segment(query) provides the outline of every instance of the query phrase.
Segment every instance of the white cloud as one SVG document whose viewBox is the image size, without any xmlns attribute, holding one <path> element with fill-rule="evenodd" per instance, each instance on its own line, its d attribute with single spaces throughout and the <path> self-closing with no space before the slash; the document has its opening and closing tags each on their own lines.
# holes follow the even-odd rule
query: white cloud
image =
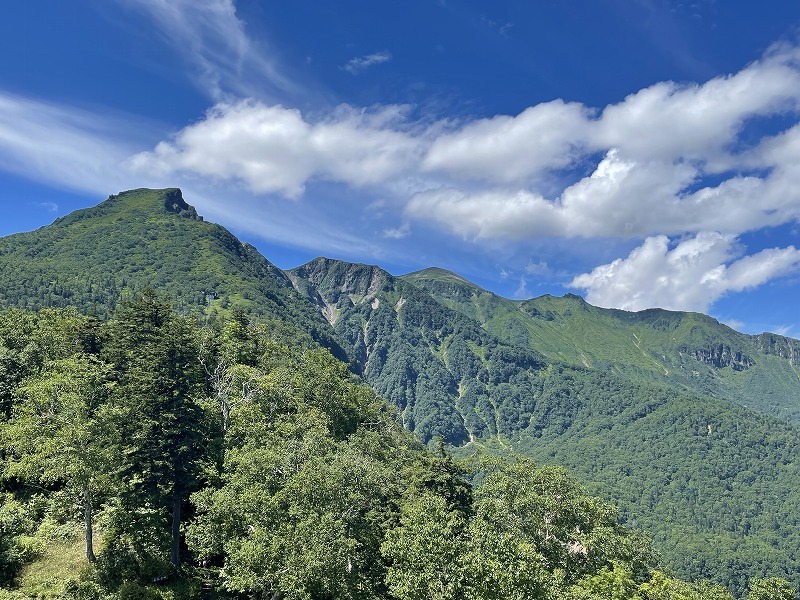
<svg viewBox="0 0 800 600">
<path fill-rule="evenodd" d="M 392 57 L 388 51 L 384 51 L 360 57 L 353 58 L 349 61 L 341 68 L 354 75 L 356 75 L 368 68 L 372 66 L 388 62 Z"/>
<path fill-rule="evenodd" d="M 530 292 L 527 286 L 527 282 L 524 277 L 520 278 L 518 286 L 514 293 L 514 297 L 518 299 L 526 299 L 531 297 Z"/>
<path fill-rule="evenodd" d="M 460 179 L 483 179 L 504 183 L 519 183 L 541 175 L 547 171 L 567 167 L 582 155 L 591 112 L 579 103 L 567 103 L 557 100 L 528 108 L 515 117 L 501 115 L 468 123 L 454 131 L 443 134 L 435 140 L 425 158 L 422 168 L 427 171 L 443 171 Z"/>
<path fill-rule="evenodd" d="M 677 159 L 709 162 L 712 169 L 731 166 L 734 161 L 727 151 L 747 119 L 757 116 L 765 116 L 797 109 L 800 98 L 800 71 L 797 64 L 800 55 L 795 47 L 776 46 L 766 56 L 733 75 L 717 77 L 701 85 L 664 82 L 653 85 L 629 96 L 620 103 L 606 107 L 592 131 L 592 141 L 597 147 L 606 148 L 615 147 L 640 161 L 658 160 L 671 161 Z"/>
<path fill-rule="evenodd" d="M 736 319 L 728 319 L 721 322 L 729 327 L 740 332 L 744 332 L 747 324 L 743 322 Z"/>
<path fill-rule="evenodd" d="M 736 234 L 800 218 L 800 174 L 795 166 L 800 160 L 800 125 L 745 152 L 738 151 L 739 135 L 749 120 L 775 115 L 796 116 L 800 102 L 800 49 L 778 45 L 758 61 L 734 74 L 699 84 L 658 83 L 602 110 L 598 118 L 585 106 L 557 101 L 530 107 L 515 117 L 502 116 L 474 121 L 436 138 L 421 167 L 429 172 L 442 172 L 464 183 L 452 183 L 415 194 L 408 203 L 407 214 L 418 220 L 429 220 L 468 238 L 529 238 L 545 236 L 638 238 L 658 234 L 676 235 L 712 230 Z M 582 166 L 598 151 L 602 156 L 591 174 L 573 183 L 561 184 L 562 169 Z M 713 185 L 702 186 L 708 175 L 716 176 Z M 768 167 L 769 173 L 751 172 L 754 167 Z"/>
<path fill-rule="evenodd" d="M 282 92 L 298 92 L 298 86 L 283 73 L 274 59 L 248 36 L 244 22 L 237 15 L 234 0 L 118 0 L 121 4 L 130 6 L 146 15 L 156 27 L 164 42 L 172 46 L 193 65 L 196 83 L 215 100 L 222 100 L 232 93 L 246 96 Z"/>
<path fill-rule="evenodd" d="M 197 174 L 219 180 L 229 179 L 243 181 L 254 193 L 278 193 L 296 199 L 303 193 L 306 182 L 314 177 L 356 186 L 383 184 L 413 167 L 422 151 L 419 140 L 396 127 L 403 119 L 403 108 L 390 106 L 371 111 L 342 106 L 322 121 L 310 122 L 299 111 L 278 106 L 269 106 L 257 101 L 242 101 L 234 104 L 219 104 L 209 111 L 205 119 L 180 131 L 171 142 L 162 142 L 151 152 L 140 153 L 131 159 L 132 169 L 141 172 L 154 172 L 164 175 L 181 172 Z"/>
<path fill-rule="evenodd" d="M 382 234 L 384 238 L 391 239 L 402 239 L 407 237 L 410 235 L 411 231 L 410 225 L 407 223 L 403 223 L 402 225 L 396 228 L 392 228 L 384 229 Z"/>
<path fill-rule="evenodd" d="M 537 236 L 543 236 L 560 229 L 560 219 L 556 208 L 541 196 L 524 190 L 513 193 L 502 191 L 487 191 L 468 195 L 454 188 L 440 188 L 416 194 L 411 198 L 405 210 L 409 216 L 422 220 L 432 220 L 444 225 L 462 237 L 476 239 L 498 237 L 521 239 Z"/>
<path fill-rule="evenodd" d="M 136 129 L 121 117 L 105 116 L 94 111 L 52 104 L 0 91 L 0 169 L 30 178 L 37 181 L 50 183 L 76 190 L 105 193 L 119 190 L 128 180 L 120 166 L 135 148 L 135 141 L 148 126 L 141 122 Z"/>
<path fill-rule="evenodd" d="M 751 289 L 796 270 L 800 264 L 800 251 L 794 247 L 767 249 L 750 256 L 736 259 L 739 248 L 735 237 L 714 232 L 704 232 L 681 242 L 671 250 L 667 236 L 649 237 L 625 259 L 618 259 L 574 278 L 568 286 L 587 290 L 587 302 L 598 306 L 635 311 L 653 307 L 675 310 L 707 312 L 715 301 L 727 293 Z"/>
<path fill-rule="evenodd" d="M 795 116 L 800 98 L 800 50 L 781 45 L 740 72 L 699 84 L 658 83 L 600 111 L 558 100 L 533 106 L 514 117 L 503 115 L 459 123 L 410 121 L 404 108 L 389 106 L 361 109 L 345 106 L 312 119 L 292 108 L 251 100 L 218 103 L 202 120 L 181 130 L 174 138 L 134 157 L 129 164 L 138 171 L 166 178 L 182 175 L 217 181 L 241 182 L 254 193 L 300 198 L 310 180 L 334 181 L 352 187 L 372 186 L 395 206 L 404 201 L 406 218 L 429 222 L 469 239 L 509 238 L 518 240 L 550 236 L 640 238 L 656 235 L 675 236 L 712 230 L 734 235 L 800 218 L 800 126 L 741 152 L 736 149 L 739 134 L 749 119 L 773 115 L 782 111 Z M 219 0 L 211 5 L 235 20 L 228 3 Z M 354 67 L 385 59 L 372 55 L 353 61 Z M 577 180 L 564 172 L 589 171 Z"/>
<path fill-rule="evenodd" d="M 677 198 L 682 188 L 694 180 L 696 172 L 689 164 L 667 165 L 660 163 L 640 165 L 634 161 L 623 159 L 616 150 L 610 150 L 591 175 L 566 188 L 557 200 L 547 199 L 537 192 L 521 189 L 492 188 L 467 194 L 454 187 L 444 187 L 415 194 L 407 204 L 406 211 L 410 217 L 438 222 L 464 237 L 473 239 L 498 238 L 524 239 L 552 236 L 581 237 L 636 237 L 666 230 L 670 233 L 679 233 L 695 227 L 694 214 L 687 215 L 687 203 Z"/>
</svg>

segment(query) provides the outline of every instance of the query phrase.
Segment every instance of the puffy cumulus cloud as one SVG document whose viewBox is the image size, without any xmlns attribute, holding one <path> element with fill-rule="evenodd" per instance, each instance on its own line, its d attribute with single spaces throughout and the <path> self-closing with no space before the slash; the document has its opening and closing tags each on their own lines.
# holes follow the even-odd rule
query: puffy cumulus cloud
<svg viewBox="0 0 800 600">
<path fill-rule="evenodd" d="M 422 166 L 426 171 L 442 171 L 461 179 L 483 179 L 505 183 L 522 182 L 551 170 L 565 168 L 582 155 L 591 112 L 584 105 L 557 100 L 530 107 L 515 117 L 501 115 L 468 123 L 457 130 L 440 135 L 430 147 Z"/>
<path fill-rule="evenodd" d="M 468 239 L 499 238 L 526 239 L 551 236 L 639 238 L 657 234 L 676 235 L 711 230 L 737 234 L 800 219 L 800 174 L 791 155 L 798 150 L 785 139 L 775 143 L 773 154 L 780 154 L 779 162 L 763 175 L 734 175 L 716 185 L 705 186 L 690 192 L 686 191 L 703 181 L 703 173 L 690 162 L 638 161 L 624 157 L 618 149 L 609 150 L 592 173 L 566 188 L 556 198 L 549 198 L 529 189 L 496 187 L 467 190 L 450 186 L 415 193 L 406 205 L 406 213 L 412 218 L 434 222 Z"/>
<path fill-rule="evenodd" d="M 591 133 L 592 143 L 599 147 L 616 147 L 640 160 L 695 160 L 709 164 L 710 168 L 729 167 L 735 162 L 727 153 L 747 119 L 757 116 L 766 116 L 797 109 L 800 98 L 800 71 L 798 67 L 800 52 L 796 47 L 776 46 L 762 59 L 751 64 L 736 74 L 715 78 L 701 85 L 695 84 L 681 85 L 671 82 L 658 83 L 629 96 L 620 103 L 606 107 Z"/>
<path fill-rule="evenodd" d="M 694 180 L 697 171 L 689 165 L 654 163 L 644 165 L 622 158 L 617 150 L 611 150 L 600 162 L 593 173 L 567 188 L 555 201 L 524 189 L 493 189 L 468 193 L 452 187 L 445 187 L 414 194 L 405 210 L 411 217 L 439 222 L 463 237 L 473 239 L 506 237 L 520 239 L 551 236 L 581 237 L 606 237 L 611 236 L 634 237 L 668 229 L 680 232 L 695 226 L 690 216 L 686 216 L 686 205 L 692 201 L 676 198 L 681 189 Z"/>
<path fill-rule="evenodd" d="M 800 264 L 800 251 L 793 246 L 763 250 L 753 255 L 736 259 L 740 249 L 735 237 L 714 232 L 703 232 L 679 243 L 672 250 L 667 236 L 649 237 L 626 258 L 617 260 L 574 278 L 568 286 L 587 290 L 587 301 L 595 305 L 634 311 L 654 307 L 658 307 L 674 310 L 706 312 L 712 304 L 724 294 L 754 288 L 797 269 Z"/>
<path fill-rule="evenodd" d="M 129 163 L 137 172 L 169 177 L 181 174 L 220 181 L 239 181 L 256 194 L 273 193 L 295 198 L 302 195 L 309 180 L 324 180 L 356 187 L 373 186 L 396 207 L 405 202 L 405 217 L 436 224 L 468 239 L 497 238 L 523 239 L 548 236 L 641 238 L 660 234 L 673 236 L 712 230 L 731 235 L 800 218 L 800 128 L 796 127 L 742 151 L 739 137 L 750 120 L 781 113 L 794 119 L 800 102 L 800 49 L 780 45 L 737 73 L 698 84 L 658 83 L 601 110 L 559 100 L 532 106 L 516 116 L 503 115 L 470 121 L 413 122 L 401 106 L 366 109 L 342 107 L 313 120 L 294 109 L 253 100 L 217 104 L 206 116 L 148 152 L 137 154 Z M 383 60 L 377 55 L 360 58 L 356 66 Z M 210 5 L 225 9 L 224 0 L 216 0 Z M 575 181 L 579 169 L 587 173 Z M 150 0 L 125 0 L 147 4 Z"/>
<path fill-rule="evenodd" d="M 424 170 L 444 172 L 459 182 L 413 195 L 406 212 L 415 218 L 431 220 L 468 238 L 509 237 L 517 239 L 551 235 L 578 236 L 644 237 L 656 234 L 676 235 L 714 229 L 735 234 L 800 218 L 800 175 L 795 167 L 800 159 L 800 125 L 761 142 L 748 152 L 739 150 L 740 135 L 750 120 L 777 115 L 796 115 L 800 104 L 800 50 L 791 46 L 776 46 L 758 61 L 733 74 L 698 84 L 658 83 L 596 113 L 579 104 L 557 101 L 531 107 L 516 117 L 502 116 L 471 122 L 436 138 L 422 163 Z M 561 170 L 591 161 L 595 153 L 602 155 L 592 172 L 576 182 L 559 185 Z"/>
<path fill-rule="evenodd" d="M 130 165 L 137 172 L 154 172 L 164 175 L 178 172 L 191 173 L 216 179 L 229 179 L 242 181 L 255 193 L 278 193 L 294 198 L 302 194 L 307 180 L 316 177 L 358 186 L 381 183 L 401 174 L 418 161 L 421 153 L 420 141 L 397 127 L 402 122 L 403 112 L 401 107 L 387 107 L 374 111 L 340 107 L 325 119 L 317 122 L 306 120 L 299 110 L 267 105 L 256 101 L 244 101 L 233 104 L 219 104 L 209 111 L 205 119 L 181 130 L 172 141 L 159 143 L 153 151 L 141 153 L 131 158 Z"/>
<path fill-rule="evenodd" d="M 529 107 L 517 116 L 500 115 L 467 123 L 454 131 L 443 134 L 432 144 L 422 167 L 427 170 L 443 171 L 462 179 L 483 179 L 499 183 L 525 182 L 541 177 L 545 172 L 568 167 L 588 153 L 616 148 L 639 163 L 686 161 L 698 161 L 711 169 L 726 168 L 736 162 L 729 153 L 747 119 L 797 109 L 800 98 L 800 50 L 791 46 L 780 45 L 770 50 L 765 57 L 735 74 L 715 78 L 702 84 L 679 84 L 672 82 L 661 82 L 630 95 L 621 102 L 596 111 L 579 103 L 569 103 L 558 100 Z"/>
<path fill-rule="evenodd" d="M 511 193 L 496 191 L 467 194 L 453 188 L 441 188 L 415 194 L 406 206 L 406 213 L 411 217 L 439 222 L 466 239 L 505 237 L 516 239 L 547 235 L 558 232 L 563 225 L 558 209 L 540 195 L 526 191 Z"/>
</svg>

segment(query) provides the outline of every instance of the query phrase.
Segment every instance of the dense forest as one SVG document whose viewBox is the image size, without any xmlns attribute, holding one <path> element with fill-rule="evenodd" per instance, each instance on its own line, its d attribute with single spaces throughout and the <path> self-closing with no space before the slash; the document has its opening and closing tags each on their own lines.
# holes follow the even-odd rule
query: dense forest
<svg viewBox="0 0 800 600">
<path fill-rule="evenodd" d="M 732 592 L 703 580 L 679 581 L 661 569 L 646 536 L 621 524 L 617 508 L 590 494 L 561 467 L 540 464 L 520 455 L 503 457 L 481 452 L 458 462 L 441 446 L 426 448 L 401 426 L 398 414 L 327 351 L 235 311 L 231 318 L 201 322 L 175 312 L 167 300 L 148 290 L 119 306 L 111 320 L 85 316 L 72 309 L 10 310 L 0 315 L 0 381 L 3 504 L 0 510 L 0 574 L 7 598 L 225 598 L 318 599 L 351 598 L 422 599 L 557 598 L 728 599 Z M 748 599 L 795 598 L 788 581 L 772 577 L 749 581 Z"/>
</svg>

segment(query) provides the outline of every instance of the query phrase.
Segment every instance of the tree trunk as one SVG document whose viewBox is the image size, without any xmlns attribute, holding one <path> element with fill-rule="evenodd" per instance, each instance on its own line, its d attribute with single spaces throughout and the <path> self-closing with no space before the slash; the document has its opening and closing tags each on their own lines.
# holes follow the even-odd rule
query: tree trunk
<svg viewBox="0 0 800 600">
<path fill-rule="evenodd" d="M 172 541 L 171 562 L 176 568 L 180 566 L 181 562 L 180 555 L 180 527 L 181 517 L 182 499 L 181 494 L 176 492 L 173 505 L 172 524 Z"/>
<path fill-rule="evenodd" d="M 86 549 L 86 554 L 87 560 L 91 563 L 95 562 L 96 558 L 93 549 L 93 533 L 92 506 L 88 482 L 83 482 L 82 486 L 83 492 L 85 529 Z"/>
</svg>

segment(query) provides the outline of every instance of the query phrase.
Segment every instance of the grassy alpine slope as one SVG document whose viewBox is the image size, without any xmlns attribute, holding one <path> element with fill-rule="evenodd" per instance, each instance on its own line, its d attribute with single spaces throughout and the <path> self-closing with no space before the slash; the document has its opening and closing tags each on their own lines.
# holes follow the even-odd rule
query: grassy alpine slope
<svg viewBox="0 0 800 600">
<path fill-rule="evenodd" d="M 739 333 L 704 314 L 651 309 L 635 313 L 592 306 L 578 296 L 568 294 L 563 297 L 543 296 L 529 300 L 515 301 L 497 296 L 447 271 L 432 268 L 401 277 L 428 292 L 445 305 L 474 319 L 500 340 L 522 348 L 532 348 L 553 361 L 615 373 L 634 381 L 647 381 L 670 386 L 682 391 L 730 400 L 782 419 L 800 424 L 800 341 L 769 333 L 753 336 Z"/>
<path fill-rule="evenodd" d="M 228 314 L 230 307 L 237 306 L 261 317 L 293 325 L 293 335 L 309 335 L 342 359 L 347 356 L 320 315 L 294 292 L 287 277 L 250 245 L 242 243 L 223 227 L 204 221 L 184 199 L 179 189 L 137 189 L 111 196 L 95 207 L 76 211 L 39 230 L 0 238 L 0 307 L 15 307 L 33 310 L 45 307 L 74 306 L 102 317 L 110 316 L 120 299 L 150 288 L 172 297 L 180 311 L 209 316 Z"/>
</svg>

